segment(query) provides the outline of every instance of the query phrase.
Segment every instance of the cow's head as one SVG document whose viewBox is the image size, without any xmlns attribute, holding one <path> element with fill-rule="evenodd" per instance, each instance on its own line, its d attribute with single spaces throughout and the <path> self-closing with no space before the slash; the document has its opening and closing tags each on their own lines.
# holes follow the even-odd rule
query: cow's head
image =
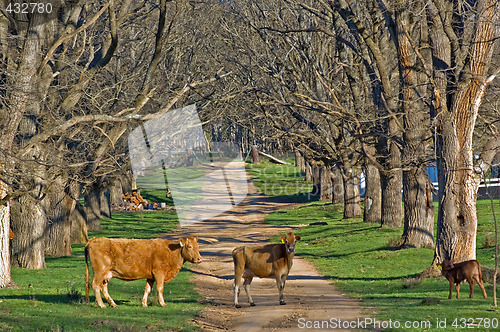
<svg viewBox="0 0 500 332">
<path fill-rule="evenodd" d="M 301 238 L 300 236 L 296 236 L 293 232 L 289 232 L 286 236 L 281 236 L 281 241 L 285 246 L 286 250 L 288 254 L 293 253 L 295 250 L 295 244 L 297 240 L 298 242 Z"/>
<path fill-rule="evenodd" d="M 442 271 L 446 271 L 451 270 L 454 268 L 454 264 L 449 260 L 443 260 L 443 262 L 442 263 L 438 263 L 437 265 L 442 267 Z"/>
<path fill-rule="evenodd" d="M 189 237 L 185 239 L 179 239 L 179 243 L 181 247 L 181 254 L 184 260 L 194 263 L 200 263 L 202 262 L 202 258 L 199 252 L 198 239 L 198 237 Z"/>
</svg>

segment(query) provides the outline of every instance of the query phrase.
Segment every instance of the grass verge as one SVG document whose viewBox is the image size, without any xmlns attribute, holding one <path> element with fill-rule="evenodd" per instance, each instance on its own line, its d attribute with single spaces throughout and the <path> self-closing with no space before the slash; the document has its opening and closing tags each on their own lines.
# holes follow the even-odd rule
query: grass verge
<svg viewBox="0 0 500 332">
<path fill-rule="evenodd" d="M 18 287 L 0 290 L 0 331 L 190 331 L 195 329 L 191 323 L 194 317 L 202 311 L 202 305 L 197 301 L 199 296 L 190 281 L 192 275 L 188 263 L 171 282 L 165 285 L 164 295 L 167 307 L 159 307 L 155 286 L 150 295 L 148 308 L 141 308 L 141 301 L 145 284 L 144 280 L 127 282 L 113 278 L 109 285 L 109 292 L 119 307 L 100 309 L 94 302 L 94 297 L 91 289 L 90 304 L 84 303 L 84 284 L 85 263 L 82 245 L 73 245 L 73 257 L 53 258 L 46 258 L 47 268 L 42 270 L 29 270 L 14 267 L 11 271 L 12 279 Z M 96 236 L 139 238 L 153 238 L 178 226 L 175 211 L 167 212 L 161 211 L 156 212 L 114 213 L 112 219 L 102 219 L 102 232 L 89 234 L 91 237 Z"/>
<path fill-rule="evenodd" d="M 481 263 L 488 299 L 483 299 L 479 287 L 475 285 L 475 295 L 473 299 L 468 299 L 469 289 L 467 282 L 461 286 L 461 299 L 456 300 L 454 290 L 453 299 L 448 300 L 449 283 L 444 277 L 428 279 L 415 279 L 416 276 L 431 264 L 434 254 L 432 249 L 417 249 L 393 250 L 394 245 L 402 234 L 403 228 L 381 228 L 379 224 L 364 223 L 361 218 L 343 219 L 343 206 L 320 202 L 312 202 L 287 210 L 278 211 L 267 216 L 266 222 L 277 225 L 306 225 L 296 230 L 302 238 L 296 247 L 297 255 L 306 258 L 314 264 L 320 272 L 351 297 L 359 301 L 364 308 L 367 317 L 371 317 L 380 325 L 365 328 L 389 331 L 409 330 L 414 331 L 431 331 L 446 330 L 461 331 L 473 329 L 484 331 L 500 329 L 500 314 L 492 309 L 492 270 L 494 266 L 494 230 L 493 217 L 489 200 L 479 200 L 477 204 L 478 223 L 477 244 L 477 258 Z M 304 182 L 302 176 L 296 167 L 270 164 L 249 165 L 248 169 L 261 193 L 287 201 L 308 202 L 293 197 L 307 197 L 311 185 Z M 280 186 L 297 189 L 288 191 L 283 194 L 273 192 L 273 188 Z M 326 222 L 326 225 L 308 225 L 319 221 Z M 331 317 L 324 317 L 325 321 L 335 317 L 333 312 Z M 494 204 L 498 206 L 500 201 L 496 200 Z"/>
<path fill-rule="evenodd" d="M 392 245 L 402 234 L 402 228 L 387 229 L 375 224 L 366 223 L 359 219 L 343 219 L 342 207 L 320 202 L 313 202 L 293 209 L 275 212 L 267 217 L 266 222 L 274 224 L 307 224 L 317 221 L 325 221 L 328 225 L 312 226 L 304 226 L 296 231 L 302 238 L 296 248 L 298 255 L 311 261 L 319 271 L 350 296 L 360 301 L 366 309 L 367 316 L 375 317 L 387 331 L 401 331 L 406 324 L 410 324 L 411 330 L 428 331 L 441 330 L 445 326 L 451 330 L 464 330 L 472 328 L 480 330 L 495 330 L 492 325 L 500 326 L 500 317 L 498 312 L 492 311 L 492 283 L 485 282 L 488 299 L 483 299 L 479 287 L 475 285 L 475 295 L 473 299 L 468 298 L 469 288 L 467 283 L 463 284 L 461 291 L 461 299 L 448 300 L 448 281 L 443 278 L 418 280 L 412 279 L 429 266 L 433 258 L 433 249 L 419 249 L 393 250 Z M 486 281 L 485 270 L 493 267 L 494 261 L 491 240 L 493 229 L 491 209 L 489 201 L 477 201 L 479 224 L 477 258 L 483 265 L 483 277 Z M 325 317 L 326 320 L 335 317 Z"/>
<path fill-rule="evenodd" d="M 267 196 L 275 197 L 277 200 L 287 202 L 308 202 L 316 200 L 316 197 L 310 195 L 312 188 L 312 182 L 308 181 L 304 181 L 304 174 L 301 173 L 299 167 L 288 165 L 283 165 L 268 163 L 261 163 L 259 164 L 246 164 L 246 170 L 250 173 L 254 183 L 260 192 L 261 193 Z"/>
</svg>

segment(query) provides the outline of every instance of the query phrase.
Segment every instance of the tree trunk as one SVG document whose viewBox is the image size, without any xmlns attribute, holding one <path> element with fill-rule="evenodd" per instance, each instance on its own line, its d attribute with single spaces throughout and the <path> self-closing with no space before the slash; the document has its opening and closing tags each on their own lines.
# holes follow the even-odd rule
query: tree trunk
<svg viewBox="0 0 500 332">
<path fill-rule="evenodd" d="M 499 34 L 497 27 L 499 19 L 498 5 L 495 0 L 477 1 L 477 9 L 473 17 L 475 22 L 472 38 L 465 63 L 458 82 L 448 81 L 444 82 L 438 81 L 439 95 L 435 94 L 437 129 L 437 145 L 439 192 L 438 224 L 435 257 L 434 263 L 449 259 L 456 262 L 475 259 L 476 253 L 476 236 L 477 230 L 476 197 L 481 174 L 475 170 L 473 152 L 473 134 L 478 111 L 486 89 L 486 79 L 494 48 L 495 40 Z M 450 69 L 452 62 L 449 56 L 452 42 L 442 37 L 445 28 L 436 23 L 431 31 L 433 56 L 443 60 L 434 72 L 438 73 L 445 63 Z M 427 8 L 429 17 L 434 18 L 436 7 L 431 6 Z"/>
<path fill-rule="evenodd" d="M 319 178 L 320 192 L 319 199 L 322 201 L 328 201 L 328 202 L 332 201 L 332 182 L 330 170 L 330 166 L 320 166 L 319 169 Z"/>
<path fill-rule="evenodd" d="M 101 202 L 100 206 L 101 210 L 101 217 L 104 217 L 111 218 L 111 193 L 110 189 L 106 189 L 101 192 Z"/>
<path fill-rule="evenodd" d="M 71 221 L 70 217 L 75 207 L 76 203 L 75 201 L 68 192 L 69 188 L 66 188 L 65 179 L 60 177 L 53 182 L 53 186 L 45 198 L 48 222 L 48 237 L 47 241 L 46 254 L 50 256 L 56 257 L 71 256 Z"/>
<path fill-rule="evenodd" d="M 87 188 L 84 196 L 86 221 L 88 230 L 95 232 L 101 230 L 100 222 L 101 214 L 101 190 L 100 185 L 95 184 Z"/>
<path fill-rule="evenodd" d="M 85 207 L 76 201 L 75 208 L 72 212 L 70 219 L 71 219 L 71 244 L 79 244 L 86 243 L 88 240 L 87 228 L 86 223 Z"/>
<path fill-rule="evenodd" d="M 364 211 L 364 218 L 363 216 L 365 222 L 380 223 L 381 221 L 381 208 L 382 204 L 381 197 L 382 199 L 380 177 L 379 170 L 374 166 L 369 163 L 368 162 L 365 168 L 366 175 L 365 179 L 366 185 L 365 184 Z"/>
<path fill-rule="evenodd" d="M 258 147 L 256 145 L 252 145 L 251 149 L 252 157 L 252 163 L 255 164 L 259 164 L 259 160 Z"/>
<path fill-rule="evenodd" d="M 312 181 L 313 177 L 312 164 L 313 163 L 306 160 L 305 163 L 305 181 Z"/>
<path fill-rule="evenodd" d="M 110 189 L 110 203 L 112 208 L 121 204 L 123 201 L 122 195 L 126 192 L 123 191 L 122 183 L 120 178 L 116 178 L 114 182 Z"/>
<path fill-rule="evenodd" d="M 427 158 L 425 148 L 425 139 L 430 136 L 430 117 L 428 112 L 421 112 L 425 108 L 428 80 L 424 73 L 421 62 L 417 60 L 415 53 L 411 48 L 407 34 L 413 31 L 412 45 L 429 45 L 426 20 L 410 17 L 416 9 L 417 13 L 423 13 L 425 4 L 421 2 L 414 2 L 412 7 L 405 7 L 397 11 L 395 16 L 398 47 L 398 55 L 402 89 L 403 127 L 404 125 L 402 157 L 404 170 L 403 177 L 404 227 L 401 247 L 433 248 L 434 213 L 431 194 L 428 187 L 428 178 L 425 164 Z M 431 59 L 429 48 L 422 47 L 421 53 L 426 55 L 426 58 Z M 427 194 L 429 190 L 430 196 L 430 206 L 428 205 Z"/>
<path fill-rule="evenodd" d="M 362 215 L 360 200 L 359 185 L 359 174 L 355 170 L 355 168 L 351 167 L 344 170 L 344 218 L 353 218 Z"/>
<path fill-rule="evenodd" d="M 24 195 L 11 202 L 11 217 L 15 222 L 11 225 L 16 236 L 12 241 L 12 255 L 11 259 L 12 265 L 30 269 L 40 269 L 45 268 L 45 242 L 46 238 L 45 233 L 47 223 L 47 219 L 44 210 L 41 205 L 39 200 L 35 199 L 30 195 Z"/>
<path fill-rule="evenodd" d="M 12 283 L 10 271 L 10 249 L 9 243 L 10 221 L 10 207 L 8 202 L 0 203 L 0 289 L 8 286 Z M 7 192 L 7 186 L 4 182 L 0 180 L 0 199 L 2 199 L 6 196 Z"/>
<path fill-rule="evenodd" d="M 405 216 L 404 221 L 404 229 L 402 237 L 401 247 L 406 248 L 410 247 L 415 248 L 434 248 L 434 206 L 432 203 L 432 191 L 430 187 L 432 184 L 427 176 L 425 166 L 418 168 L 414 168 L 403 173 L 404 182 L 403 180 L 404 212 Z"/>
<path fill-rule="evenodd" d="M 295 166 L 300 167 L 300 171 L 301 173 L 305 173 L 305 159 L 302 155 L 299 150 L 295 149 L 294 153 L 295 155 Z"/>
<path fill-rule="evenodd" d="M 382 227 L 400 227 L 403 219 L 402 196 L 401 189 L 402 191 L 402 175 L 400 170 L 393 170 L 389 172 L 383 172 L 380 174 L 381 180 L 382 204 L 382 208 L 381 223 Z"/>
<path fill-rule="evenodd" d="M 337 166 L 333 166 L 331 169 L 331 173 L 333 186 L 333 191 L 332 204 L 343 204 L 344 202 L 344 182 L 342 174 L 342 171 Z"/>
<path fill-rule="evenodd" d="M 320 166 L 318 166 L 315 162 L 312 167 L 312 177 L 313 187 L 311 193 L 311 195 L 319 197 L 319 196 L 321 192 L 320 173 Z"/>
</svg>

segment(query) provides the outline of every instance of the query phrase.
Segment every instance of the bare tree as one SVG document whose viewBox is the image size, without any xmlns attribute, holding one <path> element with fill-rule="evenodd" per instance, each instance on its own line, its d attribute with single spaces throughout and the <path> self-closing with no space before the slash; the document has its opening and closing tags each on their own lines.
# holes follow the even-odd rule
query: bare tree
<svg viewBox="0 0 500 332">
<path fill-rule="evenodd" d="M 197 13 L 210 7 L 192 7 L 188 0 L 166 1 L 107 1 L 53 2 L 53 11 L 31 15 L 3 12 L 0 16 L 1 65 L 4 70 L 1 83 L 0 162 L 2 183 L 7 185 L 2 203 L 2 209 L 10 202 L 12 226 L 17 233 L 13 243 L 13 263 L 32 268 L 43 268 L 45 251 L 53 255 L 66 255 L 70 253 L 73 225 L 70 218 L 83 187 L 87 203 L 87 217 L 98 216 L 89 224 L 97 229 L 101 211 L 100 203 L 102 191 L 128 168 L 126 134 L 141 121 L 149 120 L 185 103 L 198 101 L 204 84 L 217 81 L 224 76 L 217 67 L 204 72 L 207 68 L 199 66 L 202 61 L 193 61 L 201 47 L 199 35 L 195 40 L 191 39 L 196 28 L 192 23 Z M 2 218 L 2 229 L 8 226 L 9 216 Z M 90 203 L 95 196 L 95 205 Z"/>
<path fill-rule="evenodd" d="M 493 158 L 499 146 L 499 136 L 493 137 L 484 151 L 474 151 L 473 136 L 479 109 L 487 87 L 498 73 L 498 68 L 490 71 L 492 57 L 499 34 L 500 6 L 496 0 L 479 0 L 469 4 L 458 1 L 430 1 L 426 7 L 430 29 L 430 35 L 433 64 L 425 63 L 433 78 L 433 114 L 435 126 L 438 163 L 439 193 L 438 230 L 437 234 L 435 263 L 445 259 L 461 261 L 475 258 L 476 248 L 477 219 L 475 202 L 481 174 Z M 452 16 L 458 18 L 458 24 L 453 24 Z M 477 161 L 474 157 L 474 153 L 480 156 Z"/>
</svg>

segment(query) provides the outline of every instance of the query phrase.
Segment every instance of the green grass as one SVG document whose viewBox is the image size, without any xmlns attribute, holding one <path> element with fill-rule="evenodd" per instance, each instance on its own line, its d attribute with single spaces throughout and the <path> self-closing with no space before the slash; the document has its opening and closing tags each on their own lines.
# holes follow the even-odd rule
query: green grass
<svg viewBox="0 0 500 332">
<path fill-rule="evenodd" d="M 253 181 L 260 193 L 261 193 L 267 196 L 275 197 L 277 200 L 291 202 L 307 202 L 317 199 L 309 194 L 312 190 L 312 183 L 304 181 L 304 174 L 301 173 L 299 167 L 288 165 L 283 165 L 268 163 L 261 163 L 259 164 L 247 164 L 246 167 L 247 171 L 251 174 Z"/>
<path fill-rule="evenodd" d="M 176 188 L 171 188 L 175 193 L 175 198 L 177 205 L 188 205 L 192 202 L 202 198 L 202 190 L 203 180 L 208 170 L 205 166 L 197 166 L 170 168 L 164 173 L 161 167 L 152 171 L 147 175 L 138 177 L 136 181 L 138 188 L 141 188 L 141 195 L 150 202 L 166 202 L 170 207 L 174 205 L 172 198 L 166 198 L 166 189 L 169 183 L 174 184 Z M 167 184 L 165 180 L 165 175 L 167 176 Z"/>
<path fill-rule="evenodd" d="M 343 219 L 342 207 L 320 202 L 315 202 L 288 210 L 275 212 L 266 218 L 267 222 L 273 224 L 308 224 L 315 221 L 325 221 L 328 225 L 320 226 L 305 226 L 295 232 L 303 237 L 296 247 L 297 255 L 309 260 L 340 289 L 359 301 L 366 309 L 366 314 L 381 321 L 418 322 L 430 322 L 433 328 L 424 330 L 437 330 L 437 321 L 446 319 L 448 328 L 452 328 L 453 321 L 461 326 L 460 318 L 479 318 L 500 319 L 498 312 L 490 311 L 492 303 L 492 283 L 485 283 L 489 299 L 482 299 L 480 288 L 476 285 L 474 299 L 468 299 L 468 283 L 464 284 L 461 289 L 461 299 L 448 300 L 448 282 L 443 278 L 426 279 L 417 281 L 411 280 L 431 264 L 434 253 L 429 249 L 419 249 L 393 250 L 390 244 L 402 235 L 402 228 L 391 229 L 381 228 L 376 224 L 365 223 L 360 219 Z M 493 247 L 483 248 L 487 237 L 492 237 L 493 221 L 489 201 L 477 201 L 479 223 L 477 259 L 481 261 L 484 270 L 493 267 Z M 494 206 L 499 207 L 498 199 Z"/>
<path fill-rule="evenodd" d="M 146 280 L 127 282 L 113 278 L 109 285 L 109 292 L 119 307 L 102 309 L 95 304 L 92 290 L 89 304 L 84 302 L 84 288 L 85 262 L 83 252 L 84 245 L 73 245 L 73 257 L 46 258 L 47 268 L 42 270 L 30 270 L 13 268 L 11 272 L 12 278 L 17 288 L 0 289 L 0 331 L 190 331 L 195 329 L 191 323 L 194 317 L 202 311 L 202 305 L 198 301 L 199 296 L 190 281 L 192 274 L 187 263 L 180 272 L 170 283 L 165 285 L 164 294 L 167 307 L 159 307 L 155 286 L 149 297 L 149 308 L 141 308 L 141 301 Z M 155 237 L 176 227 L 177 223 L 175 212 L 136 212 L 134 213 L 114 213 L 112 219 L 102 219 L 102 232 L 89 234 L 91 237 L 96 236 L 148 238 Z"/>
<path fill-rule="evenodd" d="M 361 218 L 343 219 L 343 206 L 320 202 L 311 202 L 291 209 L 274 212 L 266 218 L 266 222 L 275 225 L 305 225 L 295 231 L 302 237 L 296 248 L 297 255 L 306 258 L 316 266 L 318 270 L 344 292 L 361 303 L 367 317 L 372 317 L 379 322 L 394 323 L 388 330 L 398 331 L 403 329 L 394 328 L 398 322 L 402 327 L 406 322 L 427 327 L 418 329 L 413 327 L 408 330 L 431 331 L 443 330 L 445 319 L 447 330 L 468 330 L 472 327 L 481 331 L 497 329 L 484 327 L 489 322 L 483 320 L 479 327 L 480 319 L 495 319 L 500 327 L 500 315 L 492 309 L 492 295 L 493 291 L 491 282 L 485 282 L 488 299 L 483 299 L 479 287 L 475 285 L 475 298 L 468 299 L 468 283 L 463 284 L 461 290 L 461 299 L 448 300 L 448 281 L 443 278 L 415 279 L 417 275 L 430 266 L 434 256 L 433 249 L 417 249 L 393 250 L 393 245 L 402 235 L 403 228 L 381 228 L 379 224 L 364 223 Z M 477 259 L 482 263 L 483 279 L 491 281 L 491 271 L 494 266 L 494 227 L 490 201 L 480 199 L 477 203 L 478 219 L 477 250 Z M 305 184 L 296 167 L 270 164 L 248 165 L 255 183 L 262 193 L 282 199 L 289 197 L 277 195 L 270 189 L 275 185 L 285 185 Z M 297 193 L 310 191 L 304 186 L 297 185 Z M 327 225 L 310 226 L 311 222 L 325 221 Z M 494 204 L 498 215 L 500 211 L 498 199 Z M 465 326 L 472 321 L 476 326 Z M 274 241 L 280 241 L 275 236 Z"/>
<path fill-rule="evenodd" d="M 166 233 L 177 227 L 177 215 L 175 211 L 169 211 L 154 210 L 150 211 L 146 211 L 127 213 L 125 212 L 113 213 L 111 218 L 105 218 L 101 219 L 101 231 L 89 234 L 89 237 L 100 237 L 102 236 L 120 238 L 152 238 L 157 237 L 161 234 Z"/>
</svg>

